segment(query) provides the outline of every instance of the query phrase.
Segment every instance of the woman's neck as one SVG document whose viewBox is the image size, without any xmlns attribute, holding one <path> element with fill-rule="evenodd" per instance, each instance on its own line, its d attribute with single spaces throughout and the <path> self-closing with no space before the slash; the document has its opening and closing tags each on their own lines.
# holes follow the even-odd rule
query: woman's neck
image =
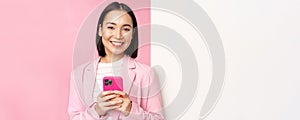
<svg viewBox="0 0 300 120">
<path fill-rule="evenodd" d="M 123 58 L 125 54 L 119 55 L 113 55 L 107 54 L 103 57 L 101 57 L 100 62 L 103 63 L 111 63 L 119 60 Z"/>
</svg>

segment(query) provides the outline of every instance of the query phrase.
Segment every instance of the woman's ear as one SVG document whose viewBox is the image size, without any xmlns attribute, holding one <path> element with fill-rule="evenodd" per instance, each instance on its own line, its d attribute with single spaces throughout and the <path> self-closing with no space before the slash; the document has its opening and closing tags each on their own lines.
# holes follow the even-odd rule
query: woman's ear
<svg viewBox="0 0 300 120">
<path fill-rule="evenodd" d="M 99 36 L 102 36 L 102 26 L 103 25 L 99 24 L 98 33 Z"/>
</svg>

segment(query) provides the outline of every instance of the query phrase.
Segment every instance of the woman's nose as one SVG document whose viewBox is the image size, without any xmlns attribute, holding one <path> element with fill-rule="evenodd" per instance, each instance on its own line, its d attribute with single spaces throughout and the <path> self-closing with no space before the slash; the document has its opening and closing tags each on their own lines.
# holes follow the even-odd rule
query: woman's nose
<svg viewBox="0 0 300 120">
<path fill-rule="evenodd" d="M 121 39 L 122 37 L 121 29 L 117 29 L 115 32 L 115 38 L 117 39 Z"/>
</svg>

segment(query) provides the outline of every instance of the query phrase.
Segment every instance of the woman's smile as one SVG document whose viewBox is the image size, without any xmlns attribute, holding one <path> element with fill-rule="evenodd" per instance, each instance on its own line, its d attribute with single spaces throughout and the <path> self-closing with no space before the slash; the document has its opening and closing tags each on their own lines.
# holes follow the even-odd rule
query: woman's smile
<svg viewBox="0 0 300 120">
<path fill-rule="evenodd" d="M 124 43 L 125 42 L 117 41 L 110 41 L 111 44 L 115 47 L 121 47 Z"/>
</svg>

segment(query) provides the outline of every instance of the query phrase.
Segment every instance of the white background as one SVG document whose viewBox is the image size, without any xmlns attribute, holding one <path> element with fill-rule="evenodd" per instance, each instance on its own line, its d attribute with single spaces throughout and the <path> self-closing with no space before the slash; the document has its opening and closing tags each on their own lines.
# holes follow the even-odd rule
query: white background
<svg viewBox="0 0 300 120">
<path fill-rule="evenodd" d="M 221 37 L 225 51 L 226 63 L 226 77 L 222 95 L 213 111 L 206 117 L 206 120 L 300 120 L 300 93 L 300 24 L 300 0 L 288 0 L 284 1 L 276 0 L 195 0 L 196 3 L 205 10 L 214 23 Z M 197 109 L 190 109 L 183 118 L 195 119 L 198 118 L 191 115 L 198 113 Z M 167 91 L 162 90 L 165 98 L 164 102 L 171 102 L 175 95 L 170 94 L 166 95 Z M 174 85 L 165 87 L 172 91 L 176 91 L 180 82 L 176 81 Z M 152 22 L 161 19 L 152 14 L 151 19 Z"/>
<path fill-rule="evenodd" d="M 299 120 L 300 106 L 300 42 L 300 0 L 208 0 L 195 0 L 207 13 L 215 24 L 222 39 L 225 51 L 227 67 L 226 72 L 226 80 L 222 96 L 216 107 L 207 118 L 209 120 Z"/>
</svg>

